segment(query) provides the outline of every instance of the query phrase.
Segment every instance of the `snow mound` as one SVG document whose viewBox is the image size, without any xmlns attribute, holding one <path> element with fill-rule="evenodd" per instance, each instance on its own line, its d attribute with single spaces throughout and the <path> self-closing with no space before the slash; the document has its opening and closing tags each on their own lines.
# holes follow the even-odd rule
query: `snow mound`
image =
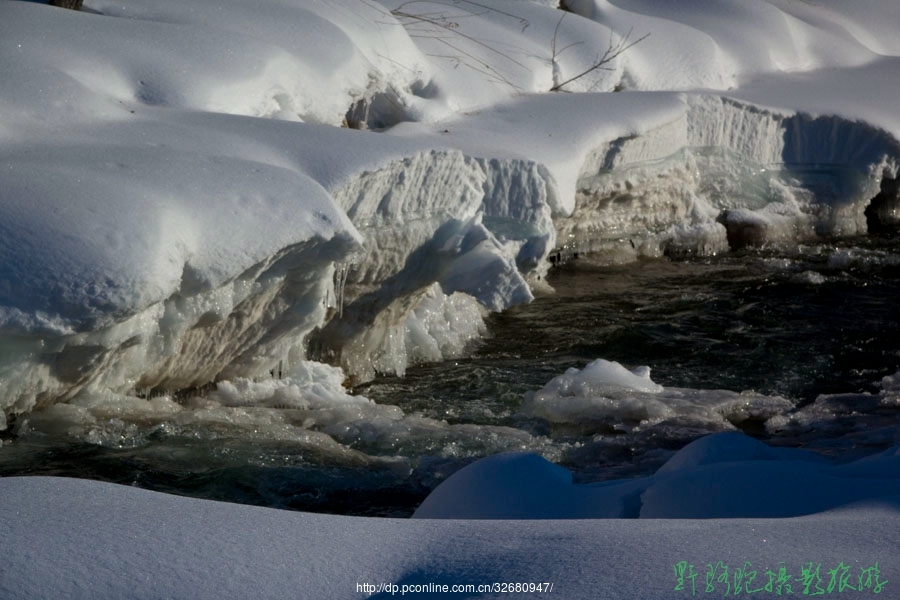
<svg viewBox="0 0 900 600">
<path fill-rule="evenodd" d="M 414 518 L 477 519 L 519 518 L 528 519 L 569 519 L 618 517 L 679 519 L 752 518 L 786 518 L 817 513 L 861 502 L 899 495 L 897 448 L 849 464 L 833 465 L 805 451 L 771 448 L 740 433 L 726 432 L 703 437 L 679 451 L 653 475 L 645 478 L 592 484 L 573 484 L 569 473 L 539 457 L 527 454 L 503 454 L 483 459 L 458 471 L 435 489 L 414 514 Z"/>
<path fill-rule="evenodd" d="M 47 70 L 45 83 L 63 81 L 76 83 L 70 88 L 94 105 L 99 99 L 106 107 L 133 110 L 147 105 L 339 125 L 351 105 L 360 98 L 391 88 L 411 97 L 410 87 L 428 77 L 428 63 L 390 14 L 376 4 L 343 1 L 324 4 L 269 1 L 251 7 L 239 1 L 218 2 L 202 0 L 188 8 L 177 2 L 157 0 L 128 5 L 106 0 L 88 1 L 91 12 L 62 11 L 28 2 L 12 2 L 5 6 L 1 36 L 5 50 Z M 54 94 L 45 94 L 34 108 L 53 115 L 51 123 L 63 115 L 53 110 Z M 65 97 L 73 110 L 82 110 L 76 97 Z M 47 32 L 67 34 L 46 36 Z"/>
</svg>

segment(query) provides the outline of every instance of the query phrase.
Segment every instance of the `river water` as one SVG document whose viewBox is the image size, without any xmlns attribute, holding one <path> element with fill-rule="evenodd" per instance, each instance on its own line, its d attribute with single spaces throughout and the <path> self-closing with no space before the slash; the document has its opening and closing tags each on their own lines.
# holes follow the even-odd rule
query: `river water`
<svg viewBox="0 0 900 600">
<path fill-rule="evenodd" d="M 651 474 L 678 448 L 706 433 L 735 428 L 773 444 L 804 447 L 844 460 L 900 443 L 900 376 L 900 242 L 890 237 L 869 236 L 783 248 L 743 250 L 713 257 L 646 260 L 614 267 L 579 258 L 553 270 L 547 279 L 557 292 L 488 319 L 489 336 L 465 359 L 411 368 L 403 378 L 382 377 L 351 391 L 393 409 L 331 420 L 326 428 L 305 422 L 292 425 L 292 431 L 309 429 L 310 437 L 268 435 L 258 419 L 244 428 L 233 424 L 210 435 L 160 419 L 118 418 L 114 437 L 90 428 L 46 427 L 6 439 L 0 453 L 0 475 L 47 474 L 94 478 L 185 495 L 300 510 L 359 515 L 407 516 L 437 483 L 478 457 L 505 450 L 532 450 L 572 470 L 577 481 L 590 482 Z M 581 369 L 599 357 L 629 368 L 650 367 L 650 377 L 666 391 L 651 396 L 622 391 L 556 419 L 528 408 L 528 399 L 569 368 Z M 557 409 L 569 400 L 550 396 Z"/>
</svg>

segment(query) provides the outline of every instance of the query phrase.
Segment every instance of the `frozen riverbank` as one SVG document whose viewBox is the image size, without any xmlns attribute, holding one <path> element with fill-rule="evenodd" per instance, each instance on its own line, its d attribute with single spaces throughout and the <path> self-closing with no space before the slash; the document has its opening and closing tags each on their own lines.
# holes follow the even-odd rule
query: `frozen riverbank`
<svg viewBox="0 0 900 600">
<path fill-rule="evenodd" d="M 380 372 L 402 374 L 411 362 L 459 356 L 482 332 L 479 313 L 529 301 L 553 258 L 594 251 L 617 261 L 666 254 L 709 254 L 748 244 L 791 243 L 821 235 L 853 235 L 891 218 L 895 206 L 900 124 L 891 106 L 898 78 L 894 44 L 866 11 L 765 2 L 752 9 L 722 2 L 714 19 L 633 2 L 576 2 L 567 14 L 545 3 L 505 2 L 485 8 L 451 3 L 417 21 L 413 6 L 344 1 L 326 6 L 272 2 L 248 15 L 240 3 L 184 6 L 155 0 L 128 7 L 97 0 L 78 13 L 33 2 L 7 2 L 2 7 L 5 124 L 0 132 L 5 213 L 2 254 L 5 285 L 0 291 L 2 409 L 7 418 L 97 392 L 131 395 L 170 393 L 227 378 L 261 376 L 309 357 L 338 364 L 357 382 Z M 563 88 L 574 94 L 545 92 L 591 67 L 591 60 L 631 32 L 648 38 Z M 745 13 L 766 35 L 750 36 L 728 17 Z M 354 131 L 340 124 L 383 130 Z"/>
<path fill-rule="evenodd" d="M 328 486 L 303 470 L 313 462 L 333 483 L 347 466 L 386 478 L 420 476 L 424 489 L 480 455 L 522 449 L 609 475 L 610 444 L 643 476 L 584 487 L 570 483 L 568 471 L 532 454 L 476 462 L 437 488 L 418 516 L 492 518 L 488 520 L 379 520 L 295 513 L 176 497 L 104 483 L 51 478 L 0 478 L 0 536 L 14 550 L 0 565 L 0 590 L 5 597 L 379 597 L 379 585 L 542 583 L 568 598 L 653 598 L 791 586 L 795 594 L 822 589 L 888 594 L 898 574 L 896 428 L 896 371 L 873 323 L 846 323 L 872 335 L 847 336 L 861 360 L 847 367 L 854 385 L 795 397 L 702 384 L 678 387 L 648 374 L 653 360 L 592 353 L 566 373 L 559 355 L 530 389 L 478 400 L 479 422 L 458 416 L 471 408 L 405 408 L 350 392 L 343 386 L 406 370 L 411 363 L 465 356 L 487 331 L 484 317 L 545 294 L 549 265 L 587 254 L 600 263 L 633 264 L 639 258 L 714 256 L 744 247 L 780 247 L 796 254 L 758 259 L 773 269 L 758 285 L 779 287 L 776 299 L 801 305 L 865 282 L 877 293 L 852 297 L 890 310 L 897 255 L 891 249 L 831 246 L 832 239 L 896 231 L 900 153 L 898 9 L 894 2 L 697 1 L 662 4 L 640 0 L 545 1 L 436 2 L 244 0 L 86 0 L 82 12 L 22 1 L 0 2 L 0 423 L 4 459 L 37 440 L 64 439 L 96 448 L 157 450 L 171 440 L 188 440 L 211 456 L 207 464 L 174 443 L 160 451 L 206 476 L 242 456 L 229 441 L 258 446 L 252 492 L 290 497 L 299 472 L 314 496 Z M 735 318 L 713 324 L 703 316 L 650 331 L 667 348 L 686 336 L 753 357 L 809 350 L 782 346 L 769 297 L 742 289 L 730 296 L 684 295 L 671 303 L 676 318 L 705 303 L 722 303 Z M 738 427 L 811 445 L 834 432 L 843 461 L 803 460 L 734 434 Z M 828 371 L 841 359 L 825 348 L 806 365 Z M 641 41 L 603 66 L 596 59 L 625 40 Z M 551 343 L 534 326 L 519 333 L 529 343 Z M 618 324 L 599 320 L 594 332 L 612 338 Z M 599 516 L 663 518 L 566 520 Z M 655 307 L 625 303 L 636 314 Z"/>
</svg>

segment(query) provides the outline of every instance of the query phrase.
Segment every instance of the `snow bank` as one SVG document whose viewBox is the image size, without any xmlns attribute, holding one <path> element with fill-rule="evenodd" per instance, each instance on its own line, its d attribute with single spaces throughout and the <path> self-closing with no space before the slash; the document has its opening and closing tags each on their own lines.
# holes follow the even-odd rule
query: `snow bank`
<svg viewBox="0 0 900 600">
<path fill-rule="evenodd" d="M 474 586 L 456 595 L 489 598 L 509 597 L 501 585 L 542 583 L 542 595 L 561 595 L 567 598 L 676 598 L 749 589 L 760 589 L 761 597 L 775 597 L 776 589 L 801 594 L 848 584 L 859 594 L 890 594 L 898 572 L 893 560 L 900 545 L 896 496 L 883 495 L 879 501 L 858 503 L 814 516 L 786 518 L 496 521 L 363 519 L 290 512 L 177 497 L 118 485 L 70 479 L 34 477 L 0 479 L 0 534 L 13 551 L 5 557 L 0 592 L 5 598 L 70 597 L 88 592 L 92 598 L 225 597 L 372 598 L 433 596 L 438 586 Z M 556 484 L 552 472 L 536 479 L 543 484 Z"/>
<path fill-rule="evenodd" d="M 895 178 L 898 153 L 895 112 L 883 99 L 895 96 L 894 58 L 888 55 L 893 44 L 881 27 L 864 28 L 871 18 L 843 6 L 813 7 L 762 2 L 751 8 L 735 1 L 690 11 L 641 2 L 586 2 L 567 3 L 572 13 L 553 27 L 557 34 L 592 41 L 569 48 L 556 58 L 600 56 L 595 40 L 652 35 L 579 84 L 578 90 L 675 90 L 689 92 L 681 97 L 647 93 L 524 97 L 481 109 L 473 116 L 447 116 L 425 129 L 461 147 L 487 155 L 522 153 L 544 165 L 555 180 L 558 201 L 551 203 L 559 245 L 565 255 L 599 251 L 621 260 L 672 253 L 710 254 L 738 246 L 789 242 L 818 235 L 851 235 L 867 231 L 866 207 L 885 182 Z M 532 72 L 541 77 L 540 56 L 557 74 L 570 67 L 555 62 L 546 48 L 519 49 L 518 41 L 554 37 L 537 27 L 542 9 L 519 2 L 522 19 L 516 24 L 506 3 L 484 10 L 458 3 L 429 13 L 458 28 L 458 34 L 429 35 L 418 29 L 422 45 L 446 45 L 448 38 L 491 66 L 503 60 L 477 44 L 493 43 L 522 60 L 533 60 Z M 475 99 L 473 78 L 485 77 L 482 70 L 450 60 Z M 405 134 L 423 129 L 406 123 L 395 131 Z M 861 100 L 853 90 L 865 88 L 874 91 Z M 516 89 L 540 89 L 524 81 Z M 509 35 L 514 25 L 523 28 L 519 36 Z M 849 76 L 859 83 L 855 87 L 844 85 Z"/>
<path fill-rule="evenodd" d="M 683 95 L 683 112 L 640 135 L 619 137 L 585 160 L 577 180 L 573 213 L 556 220 L 557 238 L 568 254 L 604 252 L 618 260 L 667 254 L 710 254 L 737 247 L 793 242 L 821 235 L 853 235 L 865 233 L 869 226 L 865 212 L 874 197 L 895 180 L 900 150 L 896 133 L 840 115 L 816 116 L 807 112 L 799 94 L 788 105 L 799 109 L 771 109 L 738 99 L 707 94 Z"/>
<path fill-rule="evenodd" d="M 74 82 L 79 93 L 94 95 L 94 102 L 119 109 L 136 104 L 333 124 L 338 126 L 351 104 L 366 95 L 392 87 L 411 95 L 409 87 L 427 77 L 427 62 L 400 26 L 378 4 L 341 1 L 328 4 L 269 2 L 250 7 L 241 2 L 199 2 L 188 8 L 177 2 L 155 0 L 128 5 L 106 0 L 88 1 L 86 12 L 63 11 L 28 2 L 14 2 L 4 7 L 3 46 L 10 55 L 45 68 L 44 83 Z M 52 115 L 55 93 L 39 98 L 34 109 L 45 108 Z M 73 102 L 66 109 L 78 111 L 88 108 Z M 26 96 L 30 87 L 11 94 Z"/>
<path fill-rule="evenodd" d="M 771 448 L 740 433 L 726 432 L 702 437 L 679 451 L 651 477 L 594 484 L 573 484 L 571 473 L 538 456 L 524 453 L 501 454 L 483 459 L 455 473 L 433 491 L 415 513 L 414 518 L 481 519 L 517 518 L 528 519 L 641 518 L 689 519 L 702 518 L 785 518 L 818 513 L 866 500 L 875 501 L 900 494 L 898 451 L 894 448 L 877 455 L 842 465 L 829 464 L 818 456 L 801 450 Z"/>
<path fill-rule="evenodd" d="M 890 220 L 896 199 L 900 123 L 890 99 L 897 96 L 897 42 L 873 13 L 896 14 L 890 2 L 874 0 L 869 8 L 777 2 L 693 2 L 678 9 L 640 0 L 570 2 L 566 14 L 549 2 L 281 2 L 245 3 L 88 0 L 85 11 L 60 10 L 37 2 L 5 2 L 0 8 L 0 108 L 0 179 L 5 220 L 0 225 L 0 404 L 4 418 L 72 398 L 86 388 L 123 395 L 140 390 L 177 390 L 221 379 L 264 375 L 280 363 L 315 358 L 339 364 L 356 380 L 384 371 L 402 373 L 411 361 L 459 355 L 480 332 L 480 308 L 497 311 L 528 300 L 554 259 L 592 251 L 613 260 L 681 253 L 708 254 L 739 246 L 786 242 L 811 236 L 856 234 Z M 590 69 L 608 48 L 647 37 L 599 69 Z M 542 93 L 567 80 L 564 89 L 578 94 Z"/>
<path fill-rule="evenodd" d="M 454 298 L 443 303 L 447 321 L 419 317 L 417 334 L 399 347 L 386 338 L 363 344 L 357 331 L 314 346 L 354 346 L 344 366 L 356 377 L 370 377 L 376 367 L 401 372 L 409 361 L 458 355 L 479 331 L 480 312 L 462 293 L 494 311 L 532 298 L 525 276 L 540 267 L 554 233 L 542 198 L 523 195 L 518 202 L 501 202 L 499 189 L 512 181 L 534 190 L 550 185 L 547 176 L 527 161 L 492 163 L 427 140 L 414 143 L 337 128 L 351 106 L 390 94 L 399 120 L 408 119 L 428 74 L 428 63 L 390 13 L 373 3 L 269 5 L 248 10 L 240 3 L 189 6 L 159 0 L 133 6 L 97 1 L 84 12 L 66 11 L 35 3 L 4 2 L 0 37 L 5 56 L 16 58 L 0 64 L 6 82 L 0 102 L 7 117 L 0 133 L 4 215 L 0 245 L 0 323 L 5 351 L 0 360 L 3 418 L 74 397 L 85 389 L 114 394 L 190 388 L 224 377 L 256 376 L 306 357 L 310 334 L 337 314 L 344 319 L 334 330 L 377 319 L 393 332 L 424 297 Z M 357 310 L 358 296 L 374 291 L 377 301 Z M 371 119 L 389 118 L 375 109 L 369 109 Z M 408 309 L 386 310 L 398 302 Z M 422 306 L 419 315 L 438 308 Z"/>
<path fill-rule="evenodd" d="M 204 382 L 251 350 L 250 363 L 274 350 L 268 361 L 296 345 L 324 316 L 323 302 L 334 262 L 359 246 L 359 234 L 318 183 L 297 172 L 237 159 L 181 153 L 175 149 L 74 145 L 69 147 L 44 143 L 4 149 L 4 221 L 2 225 L 2 281 L 0 323 L 11 346 L 30 350 L 5 354 L 2 367 L 4 383 L 0 405 L 22 411 L 48 400 L 68 396 L 90 383 L 114 387 L 186 387 Z M 290 328 L 295 338 L 284 339 Z"/>
</svg>

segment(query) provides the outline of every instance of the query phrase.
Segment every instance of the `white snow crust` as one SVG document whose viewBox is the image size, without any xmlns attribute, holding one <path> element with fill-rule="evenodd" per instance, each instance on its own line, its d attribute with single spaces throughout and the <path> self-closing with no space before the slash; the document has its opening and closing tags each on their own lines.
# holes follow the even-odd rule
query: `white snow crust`
<svg viewBox="0 0 900 600">
<path fill-rule="evenodd" d="M 877 500 L 860 500 L 896 466 L 896 457 L 878 456 L 879 476 L 861 477 L 826 469 L 805 461 L 768 460 L 729 433 L 714 442 L 733 449 L 725 462 L 706 466 L 688 456 L 659 494 L 647 494 L 647 511 L 685 514 L 707 505 L 705 493 L 727 466 L 738 469 L 755 500 L 768 491 L 777 499 L 796 497 L 803 485 L 850 483 L 840 494 L 839 507 L 810 516 L 748 516 L 765 512 L 743 497 L 725 518 L 512 520 L 366 519 L 291 512 L 184 498 L 106 483 L 47 477 L 0 478 L 0 533 L 11 550 L 4 559 L 0 591 L 5 598 L 63 597 L 120 598 L 286 598 L 384 598 L 397 596 L 421 598 L 437 594 L 408 586 L 553 583 L 552 592 L 535 595 L 617 599 L 683 597 L 733 591 L 736 584 L 764 588 L 755 596 L 773 599 L 789 577 L 792 595 L 814 592 L 842 579 L 855 587 L 846 594 L 889 596 L 896 580 L 895 551 L 900 544 L 896 484 L 880 492 Z M 503 514 L 509 517 L 553 505 L 597 514 L 616 490 L 577 493 L 565 482 L 565 471 L 534 457 L 503 455 L 481 469 L 503 471 L 523 498 L 518 501 L 505 489 Z M 790 504 L 773 512 L 801 514 L 836 503 L 823 502 L 802 511 Z M 454 593 L 460 597 L 501 598 L 509 593 Z M 488 507 L 498 507 L 498 498 L 479 498 Z M 683 451 L 702 455 L 702 447 Z M 679 563 L 684 577 L 679 590 Z"/>
</svg>

